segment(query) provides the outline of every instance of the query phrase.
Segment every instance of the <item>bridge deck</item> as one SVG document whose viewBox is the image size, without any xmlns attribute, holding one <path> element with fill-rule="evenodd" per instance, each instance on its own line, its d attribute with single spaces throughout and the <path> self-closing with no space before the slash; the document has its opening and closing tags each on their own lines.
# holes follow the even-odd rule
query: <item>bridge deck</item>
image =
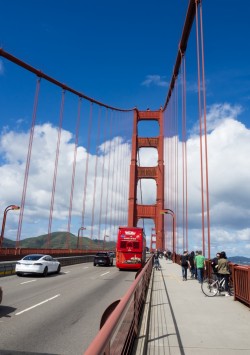
<svg viewBox="0 0 250 355">
<path fill-rule="evenodd" d="M 218 354 L 222 355 L 241 354 L 250 354 L 250 319 L 249 308 L 238 302 L 233 300 L 233 297 L 225 297 L 221 296 L 207 297 L 202 293 L 200 285 L 196 280 L 189 279 L 186 281 L 182 281 L 180 266 L 169 261 L 160 259 L 162 270 L 160 271 L 153 270 L 150 287 L 144 313 L 139 336 L 134 349 L 134 354 L 138 355 L 143 354 L 169 354 L 173 355 L 182 354 L 189 355 Z"/>
</svg>

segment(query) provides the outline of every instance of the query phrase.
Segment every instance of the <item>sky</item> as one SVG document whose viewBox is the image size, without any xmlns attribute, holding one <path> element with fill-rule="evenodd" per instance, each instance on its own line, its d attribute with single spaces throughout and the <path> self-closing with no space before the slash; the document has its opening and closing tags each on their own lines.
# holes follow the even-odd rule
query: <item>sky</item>
<svg viewBox="0 0 250 355">
<path fill-rule="evenodd" d="M 59 81 L 90 97 L 109 105 L 121 108 L 132 108 L 157 110 L 164 104 L 176 57 L 188 5 L 188 0 L 162 1 L 128 1 L 120 3 L 116 1 L 45 0 L 1 1 L 0 24 L 0 47 L 20 59 Z M 211 215 L 212 254 L 224 249 L 229 256 L 241 255 L 250 257 L 250 110 L 250 69 L 249 62 L 250 4 L 248 0 L 242 0 L 239 6 L 235 6 L 235 0 L 203 0 L 203 15 L 208 136 L 210 198 Z M 20 192 L 13 174 L 24 160 L 27 143 L 27 132 L 30 126 L 27 109 L 34 96 L 34 81 L 31 75 L 24 74 L 0 56 L 0 107 L 1 151 L 0 214 L 13 200 L 12 190 Z M 192 173 L 200 162 L 197 153 L 199 142 L 197 134 L 197 119 L 194 114 L 197 103 L 197 70 L 194 28 L 191 33 L 186 55 L 187 75 L 187 106 L 189 185 L 189 224 L 190 248 L 195 249 L 202 247 L 197 241 L 200 230 L 197 220 L 200 211 L 197 176 Z M 49 164 L 51 158 L 45 153 L 49 151 L 50 140 L 55 140 L 56 134 L 55 108 L 51 100 L 60 102 L 60 97 L 55 90 L 49 86 L 42 99 L 48 104 L 41 112 L 42 119 L 38 122 L 37 130 L 40 134 L 41 141 L 37 148 L 37 153 L 46 147 L 43 164 Z M 33 159 L 32 171 L 36 171 L 30 183 L 30 188 L 41 202 L 41 194 L 50 189 L 45 186 L 43 191 L 36 186 L 45 173 Z M 73 124 L 70 120 L 64 125 L 62 148 L 67 151 L 72 143 Z M 6 225 L 6 234 L 15 237 L 16 217 L 11 214 Z M 31 201 L 29 207 L 37 221 L 39 212 L 42 216 L 43 205 L 36 211 Z M 155 157 L 153 153 L 144 157 L 147 162 Z M 148 188 L 148 197 L 145 193 L 145 201 L 149 200 L 151 188 Z M 35 223 L 33 234 L 39 223 Z M 127 146 L 125 141 L 120 145 Z"/>
</svg>

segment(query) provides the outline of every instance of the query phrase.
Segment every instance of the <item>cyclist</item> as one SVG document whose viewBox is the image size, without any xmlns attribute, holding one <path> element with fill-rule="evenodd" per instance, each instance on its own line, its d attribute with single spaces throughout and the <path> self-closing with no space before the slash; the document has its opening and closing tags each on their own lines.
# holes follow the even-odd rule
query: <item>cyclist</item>
<svg viewBox="0 0 250 355">
<path fill-rule="evenodd" d="M 218 272 L 219 279 L 225 278 L 225 292 L 226 290 L 225 296 L 230 296 L 229 289 L 229 275 L 230 277 L 229 265 L 226 254 L 224 251 L 222 251 L 218 260 L 217 270 Z"/>
</svg>

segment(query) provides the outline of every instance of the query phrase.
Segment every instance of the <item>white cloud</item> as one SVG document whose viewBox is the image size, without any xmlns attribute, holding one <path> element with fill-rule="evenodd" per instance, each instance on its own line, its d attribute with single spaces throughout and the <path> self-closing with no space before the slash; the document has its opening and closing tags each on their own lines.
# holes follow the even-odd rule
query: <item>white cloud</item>
<svg viewBox="0 0 250 355">
<path fill-rule="evenodd" d="M 250 149 L 250 130 L 237 120 L 237 116 L 243 111 L 240 106 L 222 105 L 215 105 L 209 108 L 207 116 L 209 128 L 209 132 L 207 137 L 208 147 L 208 161 L 210 212 L 211 240 L 212 252 L 216 253 L 220 249 L 227 250 L 229 255 L 249 255 L 249 251 L 244 247 L 250 243 L 249 223 L 250 219 L 250 157 L 249 153 Z M 188 169 L 188 201 L 190 248 L 196 244 L 197 238 L 201 237 L 201 195 L 200 154 L 199 150 L 200 146 L 200 138 L 197 134 L 193 134 L 189 139 L 187 143 Z M 203 175 L 205 178 L 205 160 L 203 155 Z M 206 210 L 206 197 L 204 203 Z M 181 152 L 181 145 L 178 151 Z M 204 179 L 204 189 L 206 188 Z"/>
<path fill-rule="evenodd" d="M 206 123 L 207 133 L 211 132 L 213 130 L 219 126 L 226 120 L 236 120 L 239 114 L 242 113 L 243 109 L 241 106 L 237 105 L 232 106 L 228 103 L 223 103 L 225 104 L 215 104 L 207 108 Z M 193 128 L 192 132 L 193 134 L 197 134 L 200 130 L 199 126 L 199 122 L 197 122 L 197 123 Z"/>
<path fill-rule="evenodd" d="M 145 80 L 140 84 L 143 86 L 148 86 L 146 87 L 153 86 L 168 87 L 169 84 L 168 83 L 165 79 L 165 77 L 161 77 L 160 75 L 147 75 Z"/>
<path fill-rule="evenodd" d="M 96 162 L 96 155 L 88 154 L 88 175 L 85 174 L 87 167 L 87 155 L 85 147 L 79 146 L 77 150 L 77 161 L 75 173 L 74 192 L 72 206 L 72 222 L 71 231 L 76 234 L 81 222 L 83 208 L 85 211 L 84 220 L 90 234 L 93 204 L 95 203 L 94 217 L 95 224 L 99 223 L 99 214 L 102 209 L 101 222 L 103 228 L 110 228 L 110 203 L 112 193 L 113 200 L 121 202 L 125 197 L 127 206 L 126 190 L 129 171 L 124 172 L 124 167 L 130 163 L 130 157 L 128 145 L 123 139 L 117 137 L 112 141 L 104 142 L 98 151 L 102 153 Z M 27 190 L 24 213 L 22 238 L 47 233 L 55 162 L 55 156 L 58 134 L 57 129 L 49 124 L 43 124 L 35 127 Z M 0 189 L 1 199 L 0 205 L 2 210 L 7 206 L 14 203 L 20 205 L 23 185 L 29 134 L 11 131 L 2 133 L 0 144 L 0 149 L 3 161 L 0 167 L 1 179 Z M 72 143 L 72 133 L 62 129 L 60 144 L 60 152 L 58 163 L 53 214 L 53 225 L 52 230 L 67 230 L 70 200 L 74 153 L 74 143 Z M 17 224 L 17 213 L 11 212 L 8 216 L 8 221 L 11 231 L 6 232 L 5 236 L 15 238 L 14 228 Z M 123 160 L 123 169 L 115 170 L 113 174 L 108 174 L 108 166 L 118 166 L 118 159 Z M 120 218 L 121 207 L 118 203 L 112 216 L 113 222 Z M 96 185 L 94 188 L 94 178 L 96 165 L 97 169 Z M 103 150 L 107 151 L 103 167 Z M 85 179 L 86 175 L 86 195 L 85 191 Z M 102 148 L 106 143 L 106 149 Z M 103 192 L 100 191 L 103 186 Z M 102 206 L 99 205 L 102 200 Z M 107 205 L 108 196 L 109 200 Z"/>
</svg>

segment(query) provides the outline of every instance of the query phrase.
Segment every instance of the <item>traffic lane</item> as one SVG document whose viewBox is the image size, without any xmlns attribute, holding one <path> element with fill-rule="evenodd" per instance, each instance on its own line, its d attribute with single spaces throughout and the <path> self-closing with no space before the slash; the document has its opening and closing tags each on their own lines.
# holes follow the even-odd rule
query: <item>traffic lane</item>
<svg viewBox="0 0 250 355">
<path fill-rule="evenodd" d="M 103 273 L 103 270 L 107 270 L 107 268 L 94 268 L 92 263 L 87 264 L 80 264 L 62 268 L 61 274 L 52 274 L 44 278 L 44 277 L 37 275 L 28 275 L 23 277 L 11 276 L 1 279 L 4 293 L 3 305 L 19 308 L 28 306 L 31 302 L 39 301 L 53 290 L 59 292 L 61 286 L 68 285 L 68 287 L 80 277 L 83 277 L 83 283 L 85 276 L 88 283 Z M 108 270 L 116 271 L 116 268 L 108 268 Z"/>
<path fill-rule="evenodd" d="M 26 309 L 17 309 L 14 315 L 4 328 L 4 333 L 1 338 L 0 349 L 9 350 L 17 350 L 34 351 L 35 348 L 40 352 L 52 352 L 60 354 L 82 354 L 98 331 L 101 317 L 104 311 L 110 303 L 122 297 L 133 282 L 135 276 L 135 272 L 120 272 L 115 268 L 96 267 L 96 268 L 90 267 L 87 273 L 82 273 L 82 267 L 71 267 L 64 269 L 67 273 L 61 275 L 63 280 L 60 284 L 60 290 L 55 288 L 51 289 L 46 303 L 41 303 L 40 298 L 37 305 L 34 304 Z M 7 334 L 15 334 L 11 341 Z M 64 276 L 67 276 L 68 282 L 65 282 Z M 46 281 L 53 278 L 45 278 Z"/>
<path fill-rule="evenodd" d="M 49 292 L 54 289 L 60 288 L 60 284 L 67 283 L 69 282 L 68 278 L 62 278 L 66 273 L 70 272 L 69 267 L 65 268 L 62 268 L 62 273 L 58 275 L 59 274 L 51 274 L 45 277 L 38 275 L 26 275 L 22 277 L 14 276 L 16 275 L 5 277 L 0 279 L 1 284 L 4 291 L 4 296 L 2 305 L 12 307 L 18 308 L 27 306 L 34 301 L 38 300 L 49 291 Z M 79 267 L 79 272 L 86 272 L 89 268 L 91 271 L 91 263 L 82 269 L 80 265 L 82 264 L 75 266 L 75 273 L 73 272 L 70 277 L 78 277 L 76 272 Z M 0 309 L 0 317 L 3 310 L 4 309 Z"/>
</svg>

